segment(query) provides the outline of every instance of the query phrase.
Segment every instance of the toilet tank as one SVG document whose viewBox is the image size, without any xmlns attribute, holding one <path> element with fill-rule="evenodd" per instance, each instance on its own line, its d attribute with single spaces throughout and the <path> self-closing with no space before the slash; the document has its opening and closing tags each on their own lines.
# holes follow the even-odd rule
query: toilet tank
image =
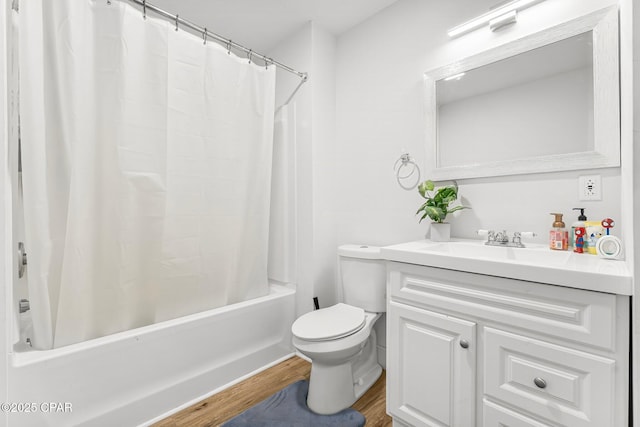
<svg viewBox="0 0 640 427">
<path fill-rule="evenodd" d="M 367 312 L 386 312 L 386 266 L 380 255 L 380 247 L 361 245 L 343 245 L 338 247 L 341 281 L 344 303 L 362 308 Z"/>
</svg>

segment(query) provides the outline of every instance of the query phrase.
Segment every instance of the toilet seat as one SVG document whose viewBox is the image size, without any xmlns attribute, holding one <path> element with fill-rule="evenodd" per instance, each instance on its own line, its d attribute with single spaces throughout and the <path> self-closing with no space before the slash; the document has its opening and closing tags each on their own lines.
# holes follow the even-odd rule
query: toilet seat
<svg viewBox="0 0 640 427">
<path fill-rule="evenodd" d="M 356 307 L 341 303 L 327 308 L 317 310 L 303 315 L 295 321 L 292 327 L 292 332 L 294 336 L 302 340 L 315 342 L 322 341 L 329 341 L 345 337 L 353 334 L 362 329 L 365 325 L 365 312 L 362 308 Z"/>
</svg>

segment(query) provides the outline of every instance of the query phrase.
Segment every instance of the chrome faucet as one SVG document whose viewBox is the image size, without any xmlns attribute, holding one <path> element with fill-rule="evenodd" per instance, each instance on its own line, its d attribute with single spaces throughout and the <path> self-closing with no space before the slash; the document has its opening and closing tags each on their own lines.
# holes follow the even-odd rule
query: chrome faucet
<svg viewBox="0 0 640 427">
<path fill-rule="evenodd" d="M 507 233 L 506 230 L 501 231 L 503 232 L 498 232 L 495 237 L 495 243 L 503 245 L 509 243 L 509 238 Z"/>
<path fill-rule="evenodd" d="M 522 237 L 534 237 L 537 235 L 533 232 L 514 232 L 511 240 L 506 230 L 500 232 L 496 232 L 492 230 L 477 230 L 477 234 L 482 236 L 487 235 L 487 240 L 484 245 L 494 246 L 513 247 L 520 248 L 524 248 L 525 246 L 522 242 Z"/>
</svg>

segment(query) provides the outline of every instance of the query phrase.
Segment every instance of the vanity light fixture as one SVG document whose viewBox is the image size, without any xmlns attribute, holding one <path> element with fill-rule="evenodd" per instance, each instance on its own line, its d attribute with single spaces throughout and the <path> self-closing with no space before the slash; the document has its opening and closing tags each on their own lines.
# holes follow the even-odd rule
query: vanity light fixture
<svg viewBox="0 0 640 427">
<path fill-rule="evenodd" d="M 517 12 L 518 11 L 514 10 L 489 21 L 489 27 L 491 31 L 495 31 L 503 27 L 517 22 Z"/>
<path fill-rule="evenodd" d="M 460 80 L 466 73 L 467 72 L 462 72 L 445 78 L 443 80 L 445 81 Z"/>
<path fill-rule="evenodd" d="M 529 7 L 544 0 L 513 0 L 492 9 L 488 12 L 449 30 L 448 33 L 449 37 L 454 38 L 466 33 L 477 29 L 488 24 L 491 30 L 494 31 L 509 24 L 515 23 L 517 18 L 517 12 Z"/>
</svg>

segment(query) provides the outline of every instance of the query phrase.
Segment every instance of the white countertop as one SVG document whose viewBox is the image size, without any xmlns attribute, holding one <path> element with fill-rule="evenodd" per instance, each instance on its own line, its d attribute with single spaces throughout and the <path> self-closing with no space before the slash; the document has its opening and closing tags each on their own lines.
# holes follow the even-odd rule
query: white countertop
<svg viewBox="0 0 640 427">
<path fill-rule="evenodd" d="M 546 245 L 528 244 L 526 248 L 515 248 L 488 246 L 479 240 L 453 239 L 451 242 L 435 242 L 428 240 L 423 240 L 382 247 L 381 252 L 382 257 L 387 260 L 515 279 L 623 295 L 632 295 L 632 278 L 625 261 L 602 259 L 595 255 L 574 253 L 570 251 L 556 251 L 549 249 Z"/>
</svg>

